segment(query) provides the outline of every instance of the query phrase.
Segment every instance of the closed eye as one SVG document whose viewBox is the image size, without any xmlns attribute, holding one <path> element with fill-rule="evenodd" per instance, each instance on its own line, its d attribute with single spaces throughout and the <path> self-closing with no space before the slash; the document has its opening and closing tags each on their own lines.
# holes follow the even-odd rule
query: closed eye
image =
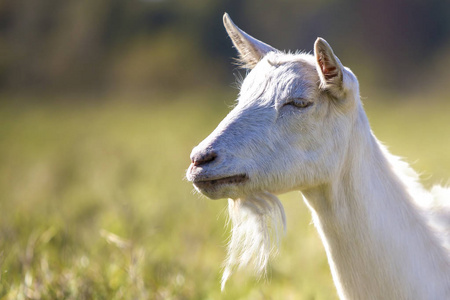
<svg viewBox="0 0 450 300">
<path fill-rule="evenodd" d="M 308 107 L 312 105 L 314 103 L 312 102 L 302 98 L 294 98 L 289 100 L 283 105 L 290 105 L 300 109 L 303 109 Z"/>
</svg>

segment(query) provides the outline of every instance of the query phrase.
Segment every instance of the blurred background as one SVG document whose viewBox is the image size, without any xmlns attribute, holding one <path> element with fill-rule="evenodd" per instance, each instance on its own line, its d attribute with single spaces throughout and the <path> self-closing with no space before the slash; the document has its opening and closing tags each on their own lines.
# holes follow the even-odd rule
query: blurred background
<svg viewBox="0 0 450 300">
<path fill-rule="evenodd" d="M 239 1 L 121 0 L 5 0 L 0 2 L 0 209 L 0 299 L 337 299 L 322 246 L 298 192 L 282 196 L 288 215 L 288 233 L 281 246 L 280 256 L 271 264 L 268 278 L 259 281 L 245 271 L 232 277 L 224 294 L 220 294 L 219 283 L 228 230 L 226 223 L 226 201 L 209 201 L 193 193 L 193 187 L 183 179 L 191 149 L 211 132 L 228 111 L 238 93 L 236 79 L 246 74 L 233 64 L 234 50 L 222 24 L 222 14 L 227 11 L 238 26 L 255 37 L 281 50 L 299 50 L 310 52 L 317 36 L 327 39 L 342 62 L 353 70 L 360 80 L 361 94 L 374 132 L 394 153 L 405 157 L 422 176 L 425 186 L 449 183 L 450 157 L 450 2 L 443 0 L 415 1 L 385 0 L 376 1 L 326 0 Z"/>
</svg>

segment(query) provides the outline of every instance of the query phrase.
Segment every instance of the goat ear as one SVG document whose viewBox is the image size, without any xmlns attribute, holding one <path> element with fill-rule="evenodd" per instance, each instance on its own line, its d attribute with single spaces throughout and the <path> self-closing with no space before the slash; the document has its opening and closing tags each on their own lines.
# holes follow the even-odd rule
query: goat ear
<svg viewBox="0 0 450 300">
<path fill-rule="evenodd" d="M 328 90 L 332 92 L 336 95 L 341 93 L 343 89 L 343 67 L 341 63 L 334 53 L 331 47 L 325 40 L 321 38 L 317 38 L 314 46 L 314 50 L 316 61 L 316 66 L 320 79 L 321 83 L 321 87 Z"/>
<path fill-rule="evenodd" d="M 269 52 L 278 50 L 252 37 L 243 31 L 235 25 L 227 13 L 225 13 L 223 17 L 224 26 L 235 47 L 238 51 L 239 55 L 239 59 L 243 66 L 251 69 Z"/>
</svg>

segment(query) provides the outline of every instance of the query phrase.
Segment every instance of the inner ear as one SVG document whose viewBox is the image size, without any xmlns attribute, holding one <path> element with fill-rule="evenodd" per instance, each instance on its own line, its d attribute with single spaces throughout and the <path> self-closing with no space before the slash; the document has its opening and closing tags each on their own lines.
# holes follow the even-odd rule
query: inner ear
<svg viewBox="0 0 450 300">
<path fill-rule="evenodd" d="M 335 77 L 339 76 L 338 70 L 335 66 L 335 62 L 330 62 L 330 57 L 326 55 L 325 56 L 323 52 L 320 52 L 317 59 L 319 65 L 324 77 L 326 80 L 330 80 Z"/>
</svg>

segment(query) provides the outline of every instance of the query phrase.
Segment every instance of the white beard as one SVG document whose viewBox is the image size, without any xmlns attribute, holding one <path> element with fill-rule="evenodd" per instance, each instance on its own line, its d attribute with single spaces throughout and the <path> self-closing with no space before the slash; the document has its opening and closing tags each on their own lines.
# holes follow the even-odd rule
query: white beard
<svg viewBox="0 0 450 300">
<path fill-rule="evenodd" d="M 280 238 L 285 233 L 286 225 L 286 219 L 284 209 L 279 199 L 275 196 L 267 192 L 263 192 L 234 200 L 229 198 L 229 214 L 232 227 L 230 240 L 228 246 L 228 253 L 221 282 L 221 288 L 223 291 L 227 280 L 234 270 L 239 269 L 251 263 L 255 269 L 256 274 L 260 276 L 265 275 L 269 258 L 276 253 Z"/>
</svg>

